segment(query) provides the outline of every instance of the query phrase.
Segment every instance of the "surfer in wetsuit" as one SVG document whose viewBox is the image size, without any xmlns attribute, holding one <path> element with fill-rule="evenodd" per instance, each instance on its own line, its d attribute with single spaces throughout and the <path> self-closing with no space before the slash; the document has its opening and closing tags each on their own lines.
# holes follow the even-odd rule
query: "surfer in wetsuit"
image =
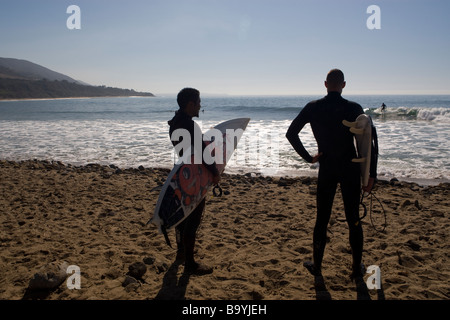
<svg viewBox="0 0 450 320">
<path fill-rule="evenodd" d="M 320 162 L 317 190 L 317 216 L 313 236 L 313 262 L 304 262 L 305 267 L 315 276 L 321 276 L 322 261 L 326 244 L 327 227 L 331 214 L 333 202 L 338 182 L 340 184 L 345 210 L 345 214 L 349 229 L 349 239 L 352 251 L 353 264 L 352 269 L 352 278 L 362 277 L 361 267 L 363 246 L 363 232 L 360 221 L 359 214 L 360 195 L 361 189 L 360 164 L 350 161 L 357 156 L 353 140 L 353 134 L 342 123 L 343 119 L 353 122 L 359 115 L 364 113 L 362 108 L 359 104 L 344 99 L 341 95 L 346 83 L 342 71 L 333 68 L 328 74 L 325 83 L 328 93 L 324 98 L 308 103 L 301 111 L 291 124 L 286 134 L 287 138 L 297 153 L 305 160 L 310 163 Z M 318 154 L 312 157 L 304 147 L 299 137 L 299 132 L 309 122 L 318 145 Z M 367 192 L 371 191 L 376 175 L 376 161 L 374 161 L 371 170 L 369 184 L 362 189 Z"/>
<path fill-rule="evenodd" d="M 177 260 L 185 262 L 185 272 L 199 275 L 204 274 L 213 273 L 213 268 L 197 263 L 194 258 L 194 250 L 197 230 L 201 221 L 205 206 L 205 197 L 192 213 L 182 222 L 176 228 L 176 238 L 178 250 L 177 253 Z M 198 117 L 201 106 L 200 92 L 192 88 L 185 88 L 179 92 L 177 99 L 179 109 L 175 115 L 168 123 L 170 127 L 169 132 L 170 138 L 176 129 L 184 129 L 188 131 L 190 135 L 192 148 L 194 148 L 194 142 L 195 132 L 201 136 L 201 130 L 197 124 L 191 118 Z M 220 180 L 220 175 L 215 164 L 207 164 L 202 162 L 213 175 L 213 184 L 217 185 Z M 171 139 L 174 147 L 183 140 L 174 141 Z M 202 154 L 206 146 L 202 138 Z"/>
</svg>

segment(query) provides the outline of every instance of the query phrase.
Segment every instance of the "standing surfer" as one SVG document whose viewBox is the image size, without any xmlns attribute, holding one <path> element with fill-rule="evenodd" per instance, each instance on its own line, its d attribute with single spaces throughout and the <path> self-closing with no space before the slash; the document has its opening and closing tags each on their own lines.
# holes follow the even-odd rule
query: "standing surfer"
<svg viewBox="0 0 450 320">
<path fill-rule="evenodd" d="M 345 214 L 349 229 L 349 239 L 352 252 L 353 263 L 352 268 L 352 279 L 362 279 L 362 272 L 361 268 L 363 245 L 363 232 L 360 221 L 359 214 L 360 194 L 361 188 L 360 165 L 350 160 L 357 157 L 352 133 L 342 124 L 342 120 L 353 121 L 360 115 L 364 113 L 360 105 L 342 98 L 342 91 L 346 84 L 342 71 L 334 69 L 328 73 L 325 83 L 328 93 L 324 98 L 308 103 L 301 111 L 291 124 L 286 134 L 287 138 L 297 153 L 305 160 L 310 163 L 320 162 L 317 190 L 317 216 L 313 236 L 313 262 L 305 262 L 304 266 L 315 276 L 322 276 L 322 261 L 326 244 L 327 234 L 327 227 L 331 214 L 334 197 L 338 183 L 340 184 L 345 210 Z M 304 147 L 299 137 L 299 132 L 309 122 L 318 145 L 318 154 L 312 157 Z M 374 160 L 368 186 L 363 188 L 366 192 L 370 192 L 376 177 L 376 162 Z"/>
<path fill-rule="evenodd" d="M 194 250 L 196 238 L 196 234 L 201 221 L 205 206 L 205 197 L 192 213 L 182 222 L 176 228 L 176 238 L 178 250 L 177 253 L 177 260 L 184 260 L 185 264 L 185 272 L 199 275 L 213 273 L 213 268 L 202 265 L 196 262 L 194 258 Z M 199 113 L 201 106 L 200 92 L 192 88 L 185 88 L 178 93 L 177 100 L 179 108 L 175 115 L 168 123 L 170 127 L 169 132 L 170 138 L 176 129 L 183 129 L 189 132 L 191 139 L 191 146 L 193 151 L 195 147 L 194 142 L 194 136 L 201 135 L 201 128 L 191 119 L 194 117 L 199 117 Z M 220 175 L 215 164 L 207 164 L 202 162 L 213 175 L 213 184 L 218 184 L 220 180 Z M 202 154 L 206 146 L 202 138 Z M 171 139 L 174 146 L 183 141 L 175 141 Z M 181 153 L 179 156 L 182 157 Z"/>
</svg>

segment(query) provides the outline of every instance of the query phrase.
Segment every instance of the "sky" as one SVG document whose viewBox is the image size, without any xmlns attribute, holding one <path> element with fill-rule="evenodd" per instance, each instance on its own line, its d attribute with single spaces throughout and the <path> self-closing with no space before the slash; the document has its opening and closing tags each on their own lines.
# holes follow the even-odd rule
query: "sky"
<svg viewBox="0 0 450 320">
<path fill-rule="evenodd" d="M 346 94 L 450 94 L 450 0 L 184 0 L 0 0 L 0 57 L 24 59 L 93 85 L 103 85 L 149 92 L 159 95 L 176 93 L 184 87 L 194 87 L 207 94 L 250 95 L 313 95 L 325 93 L 324 81 L 328 70 L 339 67 L 346 75 Z M 66 22 L 74 16 L 66 10 L 71 4 L 80 7 L 80 29 L 69 29 Z M 379 15 L 374 11 L 366 12 L 371 4 L 379 7 Z M 381 29 L 369 29 L 367 21 L 378 24 Z"/>
</svg>

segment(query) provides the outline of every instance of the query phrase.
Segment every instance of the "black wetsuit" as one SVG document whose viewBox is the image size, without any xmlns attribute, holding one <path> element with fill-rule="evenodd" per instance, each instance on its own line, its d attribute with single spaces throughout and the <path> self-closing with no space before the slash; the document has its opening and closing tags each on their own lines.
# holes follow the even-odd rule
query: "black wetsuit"
<svg viewBox="0 0 450 320">
<path fill-rule="evenodd" d="M 345 214 L 349 227 L 350 244 L 352 249 L 354 269 L 359 267 L 361 263 L 363 246 L 363 233 L 359 219 L 359 209 L 361 185 L 360 178 L 360 164 L 350 161 L 357 156 L 352 133 L 342 124 L 342 120 L 354 122 L 359 115 L 364 113 L 360 105 L 342 98 L 339 92 L 330 92 L 324 98 L 308 103 L 294 120 L 288 130 L 286 136 L 298 154 L 308 162 L 312 162 L 313 158 L 304 147 L 299 137 L 299 132 L 309 122 L 318 145 L 318 151 L 323 154 L 319 157 L 320 166 L 318 178 L 317 195 L 317 218 L 314 230 L 313 240 L 314 244 L 314 266 L 320 271 L 326 243 L 327 226 L 331 215 L 333 201 L 338 183 L 340 184 L 345 210 Z"/>
<path fill-rule="evenodd" d="M 201 221 L 205 205 L 205 199 L 204 199 L 185 220 L 176 227 L 176 239 L 178 247 L 178 254 L 184 253 L 185 255 L 186 264 L 194 263 L 194 250 L 196 233 Z M 170 137 L 172 137 L 172 133 L 177 129 L 185 129 L 190 133 L 191 139 L 191 145 L 194 149 L 194 132 L 200 129 L 190 116 L 181 110 L 178 110 L 175 115 L 168 123 L 170 127 L 169 132 Z M 207 164 L 204 162 L 202 163 L 215 175 L 219 174 L 215 164 Z M 183 140 L 179 141 L 172 141 L 173 145 L 175 146 Z M 206 146 L 202 138 L 202 152 Z M 181 158 L 182 154 L 179 155 Z"/>
<path fill-rule="evenodd" d="M 186 129 L 189 133 L 191 137 L 191 145 L 194 149 L 194 141 L 195 131 L 199 130 L 196 134 L 201 135 L 201 131 L 197 124 L 191 119 L 193 118 L 181 110 L 178 110 L 175 115 L 168 123 L 170 127 L 169 130 L 169 136 L 172 137 L 173 132 L 177 129 Z M 214 176 L 219 174 L 215 164 L 208 164 L 203 161 L 203 163 L 206 167 Z M 206 145 L 202 138 L 202 153 L 206 146 Z M 175 146 L 183 140 L 179 141 L 172 141 L 173 145 Z"/>
</svg>

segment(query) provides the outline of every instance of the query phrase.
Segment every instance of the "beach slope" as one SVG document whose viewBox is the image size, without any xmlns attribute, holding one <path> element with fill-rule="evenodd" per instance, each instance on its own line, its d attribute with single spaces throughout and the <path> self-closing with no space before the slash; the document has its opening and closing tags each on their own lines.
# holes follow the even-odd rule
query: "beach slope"
<svg viewBox="0 0 450 320">
<path fill-rule="evenodd" d="M 353 300 L 357 298 L 354 284 L 350 280 L 351 257 L 346 223 L 341 221 L 344 217 L 341 196 L 337 194 L 329 227 L 329 241 L 325 254 L 323 271 L 327 294 L 315 290 L 313 277 L 302 266 L 303 261 L 312 259 L 312 234 L 315 217 L 315 196 L 316 180 L 312 178 L 275 178 L 252 175 L 224 175 L 222 185 L 225 194 L 221 198 L 209 196 L 198 238 L 197 253 L 203 263 L 214 266 L 213 274 L 199 277 L 183 274 L 183 266 L 175 261 L 175 251 L 166 245 L 163 237 L 153 225 L 146 225 L 156 203 L 158 192 L 150 191 L 165 181 L 169 170 L 145 168 L 129 169 L 94 164 L 78 167 L 51 161 L 35 161 L 13 162 L 1 160 L 0 166 L 0 299 L 15 300 L 36 298 L 54 300 L 79 299 L 149 299 L 228 300 L 232 299 L 297 300 L 313 300 L 325 297 L 337 300 Z M 369 214 L 363 221 L 365 237 L 363 260 L 366 266 L 377 265 L 381 269 L 382 289 L 369 291 L 371 299 L 450 299 L 449 241 L 450 219 L 449 184 L 429 186 L 398 182 L 380 182 L 374 191 L 386 212 L 387 226 L 384 231 L 375 231 L 374 226 L 382 229 L 383 217 L 379 204 L 374 203 L 373 224 Z M 30 280 L 46 264 L 64 262 L 79 267 L 81 278 L 80 289 L 69 289 L 65 282 L 51 290 L 35 292 L 29 288 Z"/>
</svg>

